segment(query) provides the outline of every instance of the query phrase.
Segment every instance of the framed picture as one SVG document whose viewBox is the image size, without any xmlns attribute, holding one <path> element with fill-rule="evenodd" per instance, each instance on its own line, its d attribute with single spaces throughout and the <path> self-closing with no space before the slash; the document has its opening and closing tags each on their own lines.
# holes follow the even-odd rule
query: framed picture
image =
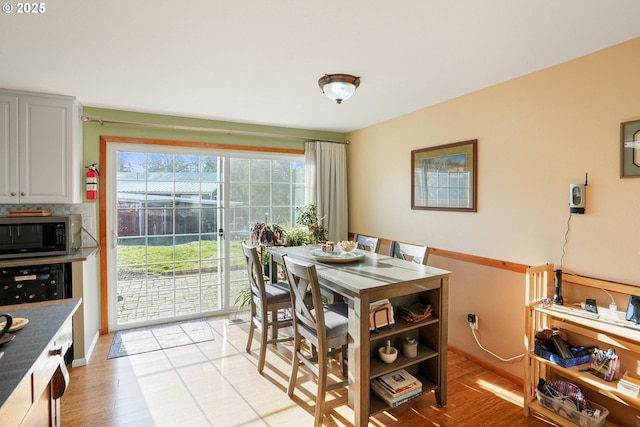
<svg viewBox="0 0 640 427">
<path fill-rule="evenodd" d="M 412 173 L 411 186 L 411 193 L 412 209 L 422 209 L 460 211 L 477 212 L 477 140 L 470 140 L 461 142 L 415 150 L 411 151 L 411 169 Z"/>
<path fill-rule="evenodd" d="M 625 122 L 621 123 L 621 178 L 628 177 L 640 177 L 640 120 L 635 121 Z"/>
</svg>

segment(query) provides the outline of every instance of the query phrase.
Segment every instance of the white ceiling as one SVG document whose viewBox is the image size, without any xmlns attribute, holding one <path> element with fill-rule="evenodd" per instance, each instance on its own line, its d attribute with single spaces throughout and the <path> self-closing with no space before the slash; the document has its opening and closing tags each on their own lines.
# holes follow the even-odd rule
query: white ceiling
<svg viewBox="0 0 640 427">
<path fill-rule="evenodd" d="M 1 13 L 0 18 L 0 87 L 74 95 L 87 106 L 307 129 L 348 132 L 593 52 L 640 35 L 640 0 L 292 0 L 48 0 L 43 14 Z M 324 96 L 316 84 L 324 73 L 347 73 L 361 76 L 361 84 L 354 96 L 339 106 Z"/>
</svg>

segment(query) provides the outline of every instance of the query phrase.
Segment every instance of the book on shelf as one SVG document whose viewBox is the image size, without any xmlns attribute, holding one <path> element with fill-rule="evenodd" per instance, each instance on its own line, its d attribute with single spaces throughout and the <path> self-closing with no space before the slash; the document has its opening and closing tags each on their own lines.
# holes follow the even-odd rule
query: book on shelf
<svg viewBox="0 0 640 427">
<path fill-rule="evenodd" d="M 418 381 L 396 390 L 393 389 L 384 382 L 376 378 L 372 381 L 372 385 L 374 384 L 381 390 L 387 393 L 394 398 L 406 393 L 422 387 L 422 382 Z"/>
<path fill-rule="evenodd" d="M 393 394 L 397 394 L 404 390 L 417 384 L 422 385 L 419 380 L 404 369 L 400 369 L 390 373 L 377 377 L 373 380 L 379 382 L 385 387 Z"/>
<path fill-rule="evenodd" d="M 421 388 L 418 392 L 414 393 L 403 398 L 390 404 L 391 407 L 397 407 L 397 406 L 405 403 L 413 399 L 422 395 L 423 393 Z"/>
<path fill-rule="evenodd" d="M 417 390 L 421 390 L 423 385 L 419 382 L 413 384 L 413 385 L 405 387 L 405 388 L 395 393 L 391 392 L 383 383 L 379 381 L 373 380 L 371 383 L 371 387 L 374 392 L 382 398 L 390 401 L 393 400 L 397 400 L 410 394 L 415 392 Z"/>
<path fill-rule="evenodd" d="M 421 395 L 422 395 L 422 386 L 406 392 L 396 397 L 391 396 L 386 389 L 374 381 L 371 386 L 371 391 L 375 394 L 390 406 L 395 407 L 412 399 Z"/>
</svg>

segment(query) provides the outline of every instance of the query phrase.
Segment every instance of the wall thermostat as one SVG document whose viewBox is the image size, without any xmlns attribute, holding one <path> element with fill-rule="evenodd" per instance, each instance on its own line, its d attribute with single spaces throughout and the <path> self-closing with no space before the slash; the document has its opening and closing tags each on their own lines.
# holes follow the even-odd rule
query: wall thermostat
<svg viewBox="0 0 640 427">
<path fill-rule="evenodd" d="M 586 196 L 585 185 L 583 184 L 570 184 L 570 213 L 585 214 L 586 201 L 585 196 Z"/>
</svg>

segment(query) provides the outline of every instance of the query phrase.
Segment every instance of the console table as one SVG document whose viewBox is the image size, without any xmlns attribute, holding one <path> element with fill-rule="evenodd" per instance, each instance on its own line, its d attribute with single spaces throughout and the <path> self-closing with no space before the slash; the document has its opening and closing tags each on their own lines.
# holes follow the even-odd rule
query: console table
<svg viewBox="0 0 640 427">
<path fill-rule="evenodd" d="M 283 256 L 315 264 L 322 287 L 343 296 L 349 307 L 349 348 L 348 352 L 349 404 L 354 410 L 354 426 L 367 426 L 370 415 L 390 408 L 369 391 L 372 378 L 403 368 L 423 381 L 423 393 L 434 390 L 438 406 L 445 406 L 447 398 L 447 354 L 448 278 L 452 272 L 366 251 L 364 259 L 350 263 L 333 264 L 319 261 L 313 257 L 312 251 L 319 246 L 299 246 L 295 247 L 269 248 L 271 281 L 276 281 L 278 265 L 283 266 Z M 398 318 L 392 328 L 382 328 L 377 332 L 369 331 L 369 303 L 389 298 L 393 305 L 407 305 L 417 301 L 432 304 L 433 317 L 417 323 L 406 322 Z M 405 336 L 414 338 L 419 342 L 417 358 L 407 358 L 401 355 L 394 363 L 386 364 L 378 360 L 377 349 L 390 339 L 397 349 Z"/>
</svg>

